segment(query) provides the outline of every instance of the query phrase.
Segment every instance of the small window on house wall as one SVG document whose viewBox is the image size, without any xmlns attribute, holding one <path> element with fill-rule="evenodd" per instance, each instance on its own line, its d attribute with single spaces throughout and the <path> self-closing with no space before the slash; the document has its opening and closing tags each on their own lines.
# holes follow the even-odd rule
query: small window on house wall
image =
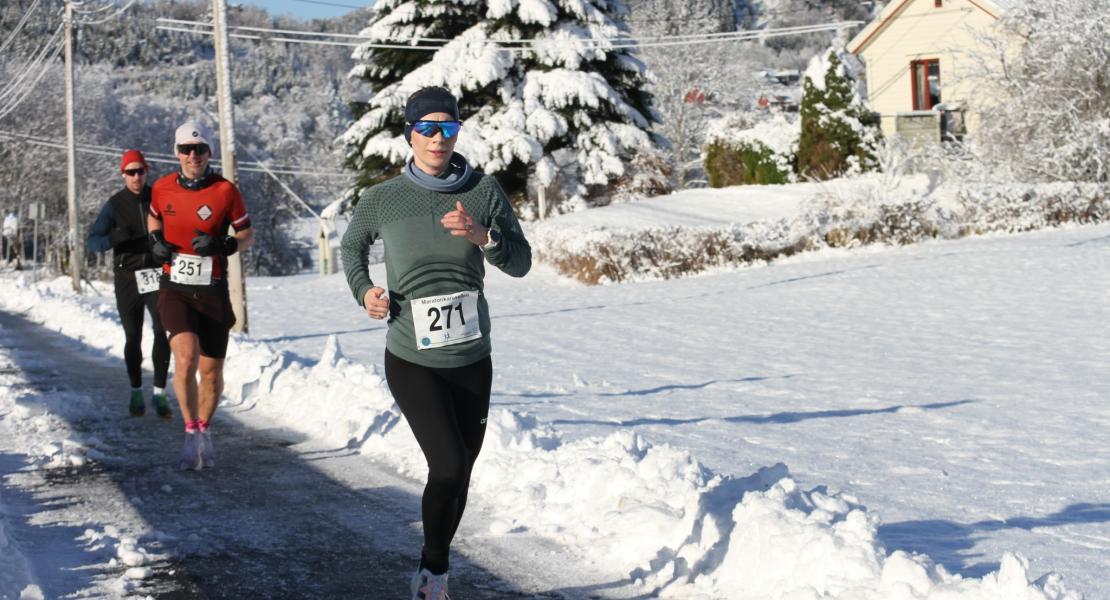
<svg viewBox="0 0 1110 600">
<path fill-rule="evenodd" d="M 934 0 L 934 6 L 937 8 L 942 8 L 943 6 L 943 0 Z"/>
<path fill-rule="evenodd" d="M 941 85 L 939 59 L 913 60 L 910 67 L 911 75 L 913 110 L 929 110 L 941 102 Z"/>
</svg>

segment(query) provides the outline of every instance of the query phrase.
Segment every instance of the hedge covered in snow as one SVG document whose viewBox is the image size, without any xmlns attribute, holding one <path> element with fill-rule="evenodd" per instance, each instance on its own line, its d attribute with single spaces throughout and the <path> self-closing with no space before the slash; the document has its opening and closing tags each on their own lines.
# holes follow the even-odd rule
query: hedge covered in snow
<svg viewBox="0 0 1110 600">
<path fill-rule="evenodd" d="M 1106 187 L 1095 184 L 1058 183 L 1029 185 L 960 183 L 923 192 L 896 194 L 854 192 L 840 195 L 834 187 L 808 201 L 796 217 L 705 227 L 652 226 L 618 227 L 597 224 L 568 226 L 556 220 L 531 224 L 527 233 L 537 260 L 553 265 L 560 273 L 590 285 L 644 279 L 681 277 L 714 268 L 763 262 L 821 248 L 847 248 L 876 243 L 903 245 L 930 239 L 949 239 L 994 232 L 1020 232 L 1068 224 L 1085 224 L 1105 221 L 1110 213 Z"/>
</svg>

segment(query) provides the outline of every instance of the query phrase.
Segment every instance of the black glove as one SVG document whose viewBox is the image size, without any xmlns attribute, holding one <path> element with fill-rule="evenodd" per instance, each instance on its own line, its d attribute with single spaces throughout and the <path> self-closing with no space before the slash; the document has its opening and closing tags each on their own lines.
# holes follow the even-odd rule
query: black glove
<svg viewBox="0 0 1110 600">
<path fill-rule="evenodd" d="M 137 231 L 128 225 L 124 224 L 125 225 L 119 225 L 112 230 L 109 235 L 110 242 L 113 247 L 118 246 L 132 239 L 142 238 L 143 234 Z"/>
<path fill-rule="evenodd" d="M 151 245 L 151 251 L 153 256 L 158 263 L 166 263 L 170 262 L 173 252 L 179 249 L 179 247 L 166 241 L 162 230 L 155 230 L 150 233 Z"/>
<path fill-rule="evenodd" d="M 198 229 L 194 231 L 198 235 L 192 239 L 191 244 L 194 250 L 198 255 L 203 256 L 222 255 L 227 256 L 235 253 L 238 247 L 238 242 L 236 238 L 232 236 L 224 236 L 216 238 Z"/>
</svg>

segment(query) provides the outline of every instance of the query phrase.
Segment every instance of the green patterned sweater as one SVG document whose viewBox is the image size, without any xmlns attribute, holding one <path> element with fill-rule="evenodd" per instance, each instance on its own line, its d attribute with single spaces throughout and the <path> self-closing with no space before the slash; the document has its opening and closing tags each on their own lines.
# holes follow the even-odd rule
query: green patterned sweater
<svg viewBox="0 0 1110 600">
<path fill-rule="evenodd" d="M 368 248 L 379 238 L 384 242 L 387 279 L 390 307 L 386 348 L 399 358 L 428 367 L 456 367 L 468 365 L 485 358 L 491 353 L 489 308 L 484 292 L 485 260 L 513 277 L 523 277 L 531 268 L 531 250 L 505 193 L 493 177 L 476 172 L 459 191 L 444 193 L 424 189 L 402 175 L 367 189 L 361 196 L 342 240 L 341 255 L 348 284 L 357 302 L 362 306 L 366 292 L 376 285 L 368 274 Z M 450 345 L 419 350 L 410 303 L 414 299 L 451 294 L 464 291 L 477 291 L 481 337 Z M 495 247 L 484 250 L 464 238 L 452 236 L 440 223 L 440 218 L 454 209 L 457 199 L 476 221 L 499 232 L 502 238 Z"/>
</svg>

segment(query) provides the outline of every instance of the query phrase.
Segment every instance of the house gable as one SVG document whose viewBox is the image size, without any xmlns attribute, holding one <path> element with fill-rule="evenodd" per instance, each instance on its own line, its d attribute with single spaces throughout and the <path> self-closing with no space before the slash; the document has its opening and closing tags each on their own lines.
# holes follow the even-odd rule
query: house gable
<svg viewBox="0 0 1110 600">
<path fill-rule="evenodd" d="M 946 113 L 969 113 L 981 92 L 973 80 L 977 65 L 975 55 L 987 49 L 979 35 L 995 28 L 1003 11 L 1015 8 L 1028 0 L 892 0 L 871 23 L 850 42 L 847 48 L 864 64 L 869 106 L 880 117 L 884 135 L 897 133 L 901 121 L 936 121 L 938 114 L 929 115 L 939 104 Z M 977 127 L 979 115 L 970 115 L 965 123 L 967 133 Z"/>
<path fill-rule="evenodd" d="M 847 48 L 849 52 L 858 55 L 887 30 L 894 21 L 900 17 L 916 2 L 926 2 L 932 4 L 935 0 L 891 0 L 875 19 L 862 30 L 848 43 Z M 1021 0 L 943 0 L 947 3 L 956 4 L 964 3 L 977 9 L 996 19 L 1000 17 L 1003 12 L 1003 7 L 999 4 L 1010 5 Z"/>
</svg>

